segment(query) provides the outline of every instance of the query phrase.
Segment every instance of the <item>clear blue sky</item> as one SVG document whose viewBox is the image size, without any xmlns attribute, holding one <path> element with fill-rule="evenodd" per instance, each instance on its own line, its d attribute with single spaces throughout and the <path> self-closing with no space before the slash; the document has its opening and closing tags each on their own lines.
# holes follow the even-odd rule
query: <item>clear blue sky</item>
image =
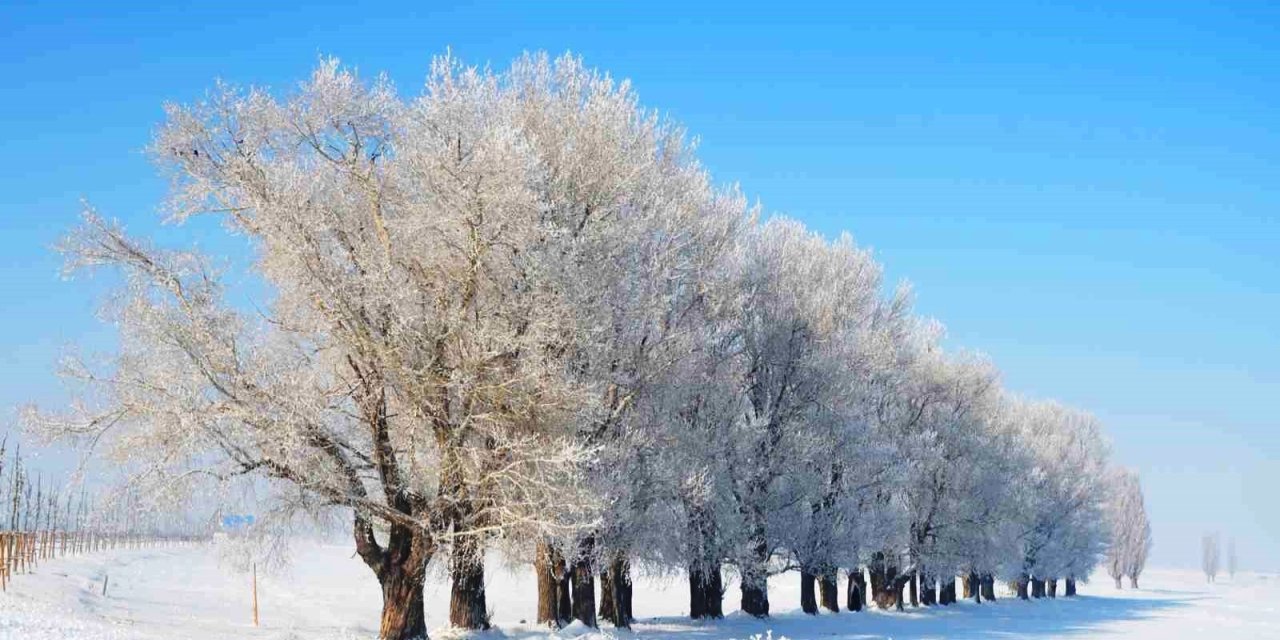
<svg viewBox="0 0 1280 640">
<path fill-rule="evenodd" d="M 848 230 L 887 264 L 890 276 L 915 282 L 921 311 L 947 323 L 952 344 L 987 351 L 1003 369 L 1009 388 L 1086 407 L 1106 420 L 1118 460 L 1141 471 L 1156 537 L 1155 564 L 1195 564 L 1200 533 L 1212 527 L 1237 538 L 1244 566 L 1280 571 L 1280 435 L 1280 189 L 1280 5 L 1273 3 L 1040 3 L 842 3 L 844 8 L 794 2 L 702 8 L 701 3 L 510 5 L 383 2 L 373 11 L 342 2 L 283 10 L 263 1 L 106 10 L 111 3 L 34 3 L 7 1 L 0 15 L 0 359 L 0 406 L 60 398 L 52 366 L 66 344 L 107 345 L 110 332 L 95 323 L 93 289 L 59 280 L 49 246 L 75 219 L 82 196 L 137 231 L 154 231 L 163 185 L 141 153 L 166 101 L 198 99 L 216 77 L 287 90 L 325 54 L 369 72 L 387 71 L 405 92 L 418 91 L 431 56 L 451 47 L 465 61 L 500 66 L 526 49 L 579 52 L 592 64 L 633 80 L 646 104 L 672 114 L 703 140 L 702 156 L 719 181 L 736 182 L 770 209 L 794 215 L 827 234 Z M 210 250 L 232 247 L 204 229 Z"/>
</svg>

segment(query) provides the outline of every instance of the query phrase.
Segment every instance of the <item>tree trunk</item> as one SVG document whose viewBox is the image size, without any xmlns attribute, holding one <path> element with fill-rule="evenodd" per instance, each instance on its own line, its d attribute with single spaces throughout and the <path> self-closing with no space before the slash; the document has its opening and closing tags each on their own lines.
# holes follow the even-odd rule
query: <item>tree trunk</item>
<svg viewBox="0 0 1280 640">
<path fill-rule="evenodd" d="M 1028 600 L 1028 588 L 1029 578 L 1024 574 L 1016 579 L 1013 585 L 1018 598 L 1022 600 Z"/>
<path fill-rule="evenodd" d="M 981 579 L 977 573 L 971 571 L 967 577 L 965 583 L 965 598 L 972 597 L 976 604 L 981 604 L 982 600 L 981 591 Z"/>
<path fill-rule="evenodd" d="M 907 577 L 910 603 L 912 607 L 919 607 L 920 605 L 918 584 L 919 580 L 919 572 L 913 570 L 909 576 Z"/>
<path fill-rule="evenodd" d="M 598 613 L 598 618 L 612 622 L 615 616 L 614 595 L 612 576 L 607 569 L 600 572 L 600 593 Z"/>
<path fill-rule="evenodd" d="M 847 609 L 851 611 L 861 611 L 864 607 L 866 603 L 866 580 L 863 574 L 861 567 L 849 569 L 847 597 Z"/>
<path fill-rule="evenodd" d="M 381 640 L 427 640 L 424 606 L 424 585 L 427 562 L 432 558 L 436 549 L 433 539 L 421 532 L 402 525 L 394 524 L 389 527 L 388 540 L 384 547 L 377 542 L 372 525 L 358 514 L 354 518 L 353 532 L 357 553 L 378 579 L 383 599 L 379 635 Z M 403 513 L 411 513 L 407 497 L 398 495 L 394 506 Z"/>
<path fill-rule="evenodd" d="M 560 627 L 567 623 L 571 618 L 569 587 L 565 562 L 562 555 L 544 540 L 537 544 L 535 559 L 535 572 L 537 577 L 538 593 L 537 623 Z"/>
<path fill-rule="evenodd" d="M 594 539 L 588 536 L 580 545 L 579 556 L 573 563 L 570 577 L 572 585 L 572 609 L 573 617 L 589 627 L 597 628 L 594 575 L 591 566 L 592 557 L 594 553 Z"/>
<path fill-rule="evenodd" d="M 1076 596 L 1076 583 L 1075 579 L 1068 577 L 1065 582 L 1065 591 L 1064 595 L 1067 597 L 1072 597 Z"/>
<path fill-rule="evenodd" d="M 424 608 L 424 588 L 425 566 L 420 570 L 389 564 L 379 578 L 383 599 L 379 636 L 380 640 L 425 640 L 427 636 Z"/>
<path fill-rule="evenodd" d="M 561 555 L 557 560 L 555 567 L 561 577 L 557 582 L 558 600 L 558 615 L 562 626 L 569 623 L 573 618 L 572 597 L 572 576 L 570 568 Z"/>
<path fill-rule="evenodd" d="M 906 581 L 895 572 L 891 578 L 881 571 L 871 571 L 871 587 L 872 599 L 881 610 L 893 609 L 902 610 L 903 604 L 901 591 Z"/>
<path fill-rule="evenodd" d="M 757 515 L 757 524 L 752 535 L 751 555 L 741 568 L 740 583 L 741 598 L 740 607 L 744 613 L 760 618 L 769 616 L 769 606 L 767 580 L 768 546 L 765 535 L 762 515 Z"/>
<path fill-rule="evenodd" d="M 1116 576 L 1113 578 L 1115 585 L 1115 589 L 1119 590 L 1123 589 L 1122 582 L 1122 576 Z"/>
<path fill-rule="evenodd" d="M 707 593 L 707 617 L 715 619 L 719 619 L 724 617 L 723 606 L 724 589 L 722 571 L 718 560 L 708 572 Z"/>
<path fill-rule="evenodd" d="M 941 585 L 939 600 L 942 605 L 950 605 L 956 603 L 956 584 L 954 576 L 948 576 L 948 579 Z"/>
<path fill-rule="evenodd" d="M 962 582 L 961 586 L 963 599 L 967 599 L 973 596 L 973 587 L 972 580 L 973 574 L 971 573 L 962 577 Z"/>
<path fill-rule="evenodd" d="M 1057 591 L 1058 579 L 1050 579 L 1046 581 L 1047 593 L 1048 597 L 1053 598 L 1057 598 Z"/>
<path fill-rule="evenodd" d="M 690 589 L 690 614 L 692 619 L 718 619 L 723 618 L 723 598 L 724 590 L 720 567 L 718 563 L 706 570 L 695 565 L 689 569 Z"/>
<path fill-rule="evenodd" d="M 872 598 L 880 609 L 885 610 L 892 608 L 901 610 L 902 606 L 901 595 L 901 590 L 905 583 L 904 579 L 898 575 L 898 569 L 888 561 L 882 553 L 878 553 L 873 556 L 873 560 L 869 568 Z"/>
<path fill-rule="evenodd" d="M 750 576 L 744 575 L 740 586 L 741 596 L 740 608 L 745 613 L 760 618 L 769 617 L 769 606 L 767 590 L 767 585 L 763 576 L 754 575 Z"/>
<path fill-rule="evenodd" d="M 935 579 L 925 571 L 920 574 L 920 603 L 925 606 L 932 606 L 938 604 L 936 585 Z"/>
<path fill-rule="evenodd" d="M 580 560 L 574 563 L 571 574 L 572 612 L 575 619 L 592 628 L 598 627 L 596 616 L 594 575 L 587 560 Z"/>
<path fill-rule="evenodd" d="M 981 597 L 988 601 L 994 601 L 996 598 L 994 588 L 994 576 L 990 574 L 983 574 L 980 580 L 980 589 Z"/>
<path fill-rule="evenodd" d="M 701 619 L 705 618 L 718 619 L 723 617 L 723 598 L 724 592 L 721 574 L 721 556 L 717 550 L 715 525 L 703 506 L 697 503 L 687 503 L 687 509 L 689 514 L 687 524 L 689 539 L 694 542 L 690 552 L 694 559 L 687 565 L 690 585 L 690 616 L 694 619 Z"/>
<path fill-rule="evenodd" d="M 625 554 L 617 553 L 602 575 L 600 617 L 606 619 L 617 628 L 629 629 L 633 620 L 631 608 L 632 596 L 632 585 L 629 562 Z"/>
<path fill-rule="evenodd" d="M 452 581 L 450 620 L 452 626 L 464 629 L 484 630 L 489 628 L 484 581 L 484 554 L 482 546 L 482 539 L 478 536 L 471 535 L 459 537 L 455 543 L 450 565 Z"/>
<path fill-rule="evenodd" d="M 834 613 L 840 611 L 838 600 L 838 571 L 831 570 L 824 573 L 819 582 L 820 598 L 822 607 Z"/>
<path fill-rule="evenodd" d="M 1130 580 L 1131 588 L 1135 589 L 1135 590 L 1139 588 L 1138 583 L 1138 579 L 1136 575 L 1130 576 Z"/>
<path fill-rule="evenodd" d="M 1032 596 L 1037 599 L 1045 597 L 1045 583 L 1043 579 L 1036 577 L 1031 580 Z"/>
<path fill-rule="evenodd" d="M 698 563 L 691 563 L 687 571 L 689 586 L 689 613 L 691 619 L 698 620 L 708 617 L 707 612 L 707 582 L 706 577 Z"/>
<path fill-rule="evenodd" d="M 815 615 L 819 612 L 815 593 L 815 587 L 816 577 L 811 573 L 807 571 L 801 570 L 800 574 L 801 584 L 801 607 L 805 614 Z"/>
</svg>

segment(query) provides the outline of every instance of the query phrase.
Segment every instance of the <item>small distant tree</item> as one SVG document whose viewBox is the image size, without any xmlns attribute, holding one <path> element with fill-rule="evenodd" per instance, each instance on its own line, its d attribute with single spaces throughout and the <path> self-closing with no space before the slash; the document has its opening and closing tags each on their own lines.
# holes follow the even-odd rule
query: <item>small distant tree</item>
<svg viewBox="0 0 1280 640">
<path fill-rule="evenodd" d="M 1152 541 L 1150 523 L 1146 513 L 1140 481 L 1136 473 L 1122 469 L 1116 476 L 1111 509 L 1112 537 L 1107 558 L 1107 572 L 1115 581 L 1117 588 L 1121 588 L 1121 579 L 1127 575 L 1133 588 L 1138 588 L 1138 578 L 1144 568 Z"/>
<path fill-rule="evenodd" d="M 1202 540 L 1202 568 L 1206 576 L 1208 582 L 1214 582 L 1219 569 L 1220 547 L 1218 533 L 1205 534 Z"/>
</svg>

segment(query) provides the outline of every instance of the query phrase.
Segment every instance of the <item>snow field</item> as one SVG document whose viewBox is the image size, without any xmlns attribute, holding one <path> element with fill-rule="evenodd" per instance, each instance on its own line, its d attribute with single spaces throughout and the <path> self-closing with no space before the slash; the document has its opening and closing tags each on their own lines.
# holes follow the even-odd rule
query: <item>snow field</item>
<svg viewBox="0 0 1280 640">
<path fill-rule="evenodd" d="M 553 632 L 531 623 L 537 600 L 531 568 L 492 562 L 488 568 L 488 603 L 497 629 L 476 636 L 528 640 L 536 638 L 682 638 L 694 640 L 746 639 L 758 635 L 797 640 L 812 638 L 900 640 L 942 638 L 1038 638 L 1230 639 L 1237 640 L 1280 638 L 1280 615 L 1276 610 L 1280 577 L 1247 573 L 1211 586 L 1195 571 L 1150 569 L 1143 577 L 1144 589 L 1116 591 L 1104 575 L 1083 586 L 1079 598 L 1021 602 L 1007 598 L 977 606 L 968 600 L 953 606 L 808 616 L 799 611 L 799 580 L 795 573 L 774 577 L 769 584 L 774 617 L 761 621 L 736 612 L 736 584 L 729 584 L 725 607 L 733 612 L 723 621 L 699 623 L 685 619 L 688 598 L 683 576 L 661 577 L 637 576 L 634 606 L 639 619 L 632 633 L 604 627 L 598 631 L 576 625 Z M 252 627 L 250 576 L 226 569 L 211 548 L 199 546 L 127 551 L 46 562 L 30 575 L 16 576 L 8 592 L 0 595 L 0 640 L 108 640 L 174 638 L 194 640 L 373 640 L 376 636 L 381 597 L 375 579 L 346 545 L 303 544 L 297 547 L 291 568 L 276 575 L 259 575 L 260 628 Z M 427 591 L 428 625 L 439 626 L 447 620 L 449 585 L 440 574 L 432 574 Z M 438 627 L 431 634 L 438 640 L 464 634 Z M 107 596 L 100 595 L 105 577 L 109 577 Z"/>
</svg>

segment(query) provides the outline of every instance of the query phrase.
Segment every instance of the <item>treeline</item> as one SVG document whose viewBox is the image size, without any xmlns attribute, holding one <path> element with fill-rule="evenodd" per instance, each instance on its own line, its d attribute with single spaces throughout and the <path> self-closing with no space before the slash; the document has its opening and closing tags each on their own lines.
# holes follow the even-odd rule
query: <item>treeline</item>
<svg viewBox="0 0 1280 640">
<path fill-rule="evenodd" d="M 6 435 L 0 442 L 0 491 L 4 516 L 0 521 L 0 586 L 5 591 L 14 575 L 30 572 L 43 561 L 68 556 L 121 548 L 143 548 L 173 541 L 194 539 L 192 534 L 179 532 L 171 526 L 164 526 L 162 518 L 137 510 L 137 498 L 98 503 L 85 489 L 74 490 L 73 485 L 61 486 L 38 470 L 33 474 L 26 465 L 19 445 L 14 444 L 11 458 L 9 454 L 10 441 Z"/>
<path fill-rule="evenodd" d="M 214 261 L 196 252 L 159 248 L 90 211 L 62 245 L 70 272 L 108 266 L 123 279 L 105 312 L 120 332 L 120 350 L 107 375 L 77 364 L 66 373 L 94 398 L 64 413 L 27 412 L 26 422 L 40 432 L 106 449 L 135 484 L 166 495 L 251 484 L 274 522 L 347 509 L 356 551 L 382 585 L 381 638 L 424 638 L 423 585 L 428 563 L 446 561 L 452 581 L 450 622 L 466 629 L 488 627 L 484 556 L 496 547 L 536 565 L 540 622 L 630 625 L 632 569 L 686 573 L 692 617 L 720 617 L 727 581 L 737 577 L 742 611 L 769 616 L 768 577 L 786 571 L 800 576 L 805 611 L 839 610 L 842 577 L 845 607 L 921 605 L 953 602 L 958 590 L 980 600 L 994 598 L 997 581 L 1008 581 L 1020 597 L 1070 595 L 1098 564 L 1119 526 L 1111 490 L 1117 479 L 1097 420 L 1083 411 L 1005 393 L 994 365 L 978 354 L 944 352 L 940 325 L 915 314 L 905 286 L 886 295 L 881 266 L 847 236 L 831 241 L 785 218 L 767 220 L 735 189 L 716 188 L 678 126 L 641 107 L 628 85 L 586 68 L 577 58 L 530 55 L 500 74 L 438 58 L 422 95 L 404 100 L 384 78 L 366 83 L 331 60 L 288 97 L 221 85 L 204 103 L 171 107 L 151 151 L 172 180 L 171 216 L 216 215 L 253 242 L 254 268 L 272 287 L 272 302 L 247 313 L 233 304 Z"/>
</svg>

